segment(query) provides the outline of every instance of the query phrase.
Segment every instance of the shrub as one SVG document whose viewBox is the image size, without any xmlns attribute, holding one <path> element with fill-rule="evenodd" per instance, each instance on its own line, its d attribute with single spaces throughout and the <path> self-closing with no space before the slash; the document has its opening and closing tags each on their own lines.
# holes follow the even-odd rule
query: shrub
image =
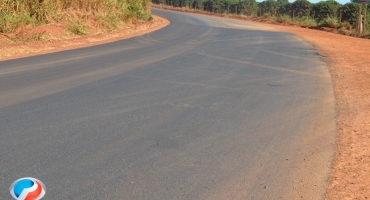
<svg viewBox="0 0 370 200">
<path fill-rule="evenodd" d="M 324 19 L 320 21 L 319 25 L 322 27 L 326 27 L 335 28 L 338 26 L 338 20 L 335 18 L 328 17 L 324 18 Z"/>
<path fill-rule="evenodd" d="M 304 17 L 296 19 L 298 22 L 300 26 L 307 27 L 316 27 L 317 25 L 317 24 L 316 20 L 311 17 Z"/>
<path fill-rule="evenodd" d="M 278 16 L 277 18 L 277 22 L 282 23 L 292 23 L 292 20 L 290 16 L 288 15 L 281 15 L 283 16 Z"/>
<path fill-rule="evenodd" d="M 109 30 L 113 30 L 117 29 L 120 25 L 120 21 L 118 17 L 115 15 L 108 14 L 106 15 L 102 15 L 97 17 L 98 24 L 104 27 Z"/>
<path fill-rule="evenodd" d="M 263 16 L 263 18 L 268 19 L 272 18 L 271 17 L 271 14 L 269 13 L 264 13 Z"/>
<path fill-rule="evenodd" d="M 72 34 L 79 35 L 84 35 L 88 33 L 87 29 L 83 26 L 81 22 L 70 22 L 68 25 L 68 32 L 69 30 Z"/>
<path fill-rule="evenodd" d="M 352 30 L 352 26 L 349 22 L 345 21 L 339 24 L 339 28 L 341 28 L 347 30 Z"/>
</svg>

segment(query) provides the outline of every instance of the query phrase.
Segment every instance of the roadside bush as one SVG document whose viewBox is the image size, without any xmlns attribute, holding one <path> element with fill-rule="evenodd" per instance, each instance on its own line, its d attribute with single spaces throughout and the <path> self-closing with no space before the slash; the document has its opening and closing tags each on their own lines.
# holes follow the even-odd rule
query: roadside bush
<svg viewBox="0 0 370 200">
<path fill-rule="evenodd" d="M 264 13 L 263 16 L 263 18 L 267 19 L 271 19 L 272 17 L 270 13 Z"/>
<path fill-rule="evenodd" d="M 324 27 L 337 28 L 338 26 L 338 20 L 335 18 L 329 17 L 328 17 L 324 18 L 324 19 L 320 21 L 319 25 L 322 27 Z"/>
<path fill-rule="evenodd" d="M 17 28 L 34 23 L 34 20 L 28 15 L 16 15 L 6 14 L 2 13 L 1 15 L 0 13 L 0 32 L 14 32 Z"/>
<path fill-rule="evenodd" d="M 117 29 L 120 25 L 121 22 L 119 18 L 115 15 L 102 15 L 97 17 L 97 20 L 101 26 L 102 26 L 109 30 L 113 30 Z"/>
<path fill-rule="evenodd" d="M 292 23 L 292 18 L 288 15 L 281 15 L 283 16 L 278 16 L 277 18 L 277 22 L 282 23 Z"/>
<path fill-rule="evenodd" d="M 69 22 L 68 25 L 68 32 L 69 30 L 72 34 L 79 35 L 86 35 L 88 33 L 87 29 L 83 26 L 81 22 Z"/>
<path fill-rule="evenodd" d="M 316 20 L 311 17 L 304 17 L 300 18 L 296 19 L 296 20 L 300 26 L 307 27 L 316 27 L 317 25 L 317 24 Z"/>
<path fill-rule="evenodd" d="M 352 30 L 352 27 L 350 23 L 346 21 L 343 22 L 339 24 L 339 28 L 341 28 L 347 30 Z"/>
</svg>

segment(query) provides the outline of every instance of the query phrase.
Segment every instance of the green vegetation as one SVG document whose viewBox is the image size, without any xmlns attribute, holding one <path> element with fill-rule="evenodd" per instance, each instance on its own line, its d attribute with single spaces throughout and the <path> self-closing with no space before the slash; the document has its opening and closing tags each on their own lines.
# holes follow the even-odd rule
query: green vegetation
<svg viewBox="0 0 370 200">
<path fill-rule="evenodd" d="M 88 32 L 87 28 L 80 22 L 79 21 L 75 22 L 69 22 L 68 25 L 68 31 L 69 31 L 74 34 L 77 35 L 84 35 L 88 33 Z"/>
<path fill-rule="evenodd" d="M 177 7 L 186 7 L 190 9 L 196 9 L 207 12 L 219 13 L 233 15 L 243 15 L 248 17 L 257 18 L 263 21 L 267 21 L 290 24 L 296 24 L 305 27 L 327 27 L 344 31 L 345 30 L 355 32 L 358 23 L 359 5 L 360 7 L 359 0 L 352 0 L 352 2 L 342 5 L 334 0 L 323 1 L 313 4 L 306 0 L 296 0 L 291 3 L 287 0 L 266 0 L 259 3 L 254 0 L 151 0 L 155 4 L 159 4 Z M 363 33 L 370 33 L 370 0 L 367 9 L 366 29 Z"/>
<path fill-rule="evenodd" d="M 338 2 L 334 1 L 321 1 L 323 2 L 319 2 L 313 5 L 312 10 L 313 11 L 311 11 L 314 17 L 317 21 L 321 21 L 326 18 L 328 17 L 333 18 L 339 17 L 338 14 L 338 10 L 341 6 Z"/>
<path fill-rule="evenodd" d="M 317 22 L 316 20 L 309 16 L 305 16 L 297 19 L 295 19 L 296 23 L 303 27 L 316 27 L 318 23 Z"/>
<path fill-rule="evenodd" d="M 327 18 L 322 19 L 319 24 L 321 26 L 333 28 L 337 28 L 339 24 L 338 25 L 338 20 L 335 18 L 329 17 L 325 17 Z"/>
<path fill-rule="evenodd" d="M 99 27 L 106 28 L 109 30 L 113 30 L 118 28 L 124 23 L 134 23 L 141 19 L 146 21 L 151 19 L 150 8 L 150 0 L 0 0 L 0 33 L 12 33 L 27 26 L 33 26 L 60 22 L 64 22 L 68 23 L 68 29 L 72 34 L 82 35 L 88 33 L 87 24 L 88 22 L 98 24 Z"/>
<path fill-rule="evenodd" d="M 293 16 L 294 17 L 305 17 L 309 16 L 311 9 L 312 5 L 309 1 L 305 0 L 295 0 L 297 1 L 293 2 L 291 8 L 292 8 Z"/>
<path fill-rule="evenodd" d="M 277 22 L 281 23 L 285 23 L 292 24 L 293 22 L 291 17 L 287 15 L 282 15 L 277 17 Z"/>
</svg>

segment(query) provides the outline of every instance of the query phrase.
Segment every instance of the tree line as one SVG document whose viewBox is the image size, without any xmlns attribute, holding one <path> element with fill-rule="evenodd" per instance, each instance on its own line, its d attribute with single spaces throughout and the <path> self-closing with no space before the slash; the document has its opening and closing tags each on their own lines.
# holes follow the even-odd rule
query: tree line
<svg viewBox="0 0 370 200">
<path fill-rule="evenodd" d="M 306 0 L 296 0 L 291 3 L 287 0 L 268 0 L 261 2 L 257 2 L 254 0 L 152 0 L 153 3 L 167 5 L 175 7 L 187 7 L 190 9 L 195 9 L 215 13 L 231 14 L 244 15 L 253 17 L 258 16 L 270 16 L 274 17 L 283 16 L 288 16 L 293 19 L 298 18 L 306 18 L 314 20 L 318 23 L 324 20 L 330 19 L 339 21 L 337 22 L 347 22 L 356 28 L 358 21 L 358 17 L 360 5 L 358 0 L 352 0 L 352 2 L 343 5 L 333 0 L 322 1 L 317 3 L 311 3 Z M 370 6 L 367 6 L 367 15 L 370 20 Z"/>
</svg>

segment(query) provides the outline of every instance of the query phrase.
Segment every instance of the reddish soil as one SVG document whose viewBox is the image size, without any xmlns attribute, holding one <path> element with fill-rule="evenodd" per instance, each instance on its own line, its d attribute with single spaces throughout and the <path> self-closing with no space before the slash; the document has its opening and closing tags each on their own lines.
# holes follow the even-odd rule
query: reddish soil
<svg viewBox="0 0 370 200">
<path fill-rule="evenodd" d="M 18 31 L 11 36 L 5 35 L 0 33 L 0 60 L 11 59 L 15 58 L 40 54 L 58 51 L 76 48 L 85 46 L 89 46 L 132 37 L 143 34 L 160 29 L 169 24 L 169 21 L 158 16 L 153 16 L 153 20 L 146 22 L 139 22 L 134 25 L 128 26 L 116 31 L 106 33 L 100 29 L 94 33 L 82 36 L 71 35 L 66 30 L 68 25 L 64 23 L 56 24 L 44 25 L 36 27 L 22 27 L 22 30 Z M 9 38 L 22 38 L 22 41 L 14 41 Z M 41 41 L 37 41 L 38 37 L 41 37 Z"/>
</svg>

